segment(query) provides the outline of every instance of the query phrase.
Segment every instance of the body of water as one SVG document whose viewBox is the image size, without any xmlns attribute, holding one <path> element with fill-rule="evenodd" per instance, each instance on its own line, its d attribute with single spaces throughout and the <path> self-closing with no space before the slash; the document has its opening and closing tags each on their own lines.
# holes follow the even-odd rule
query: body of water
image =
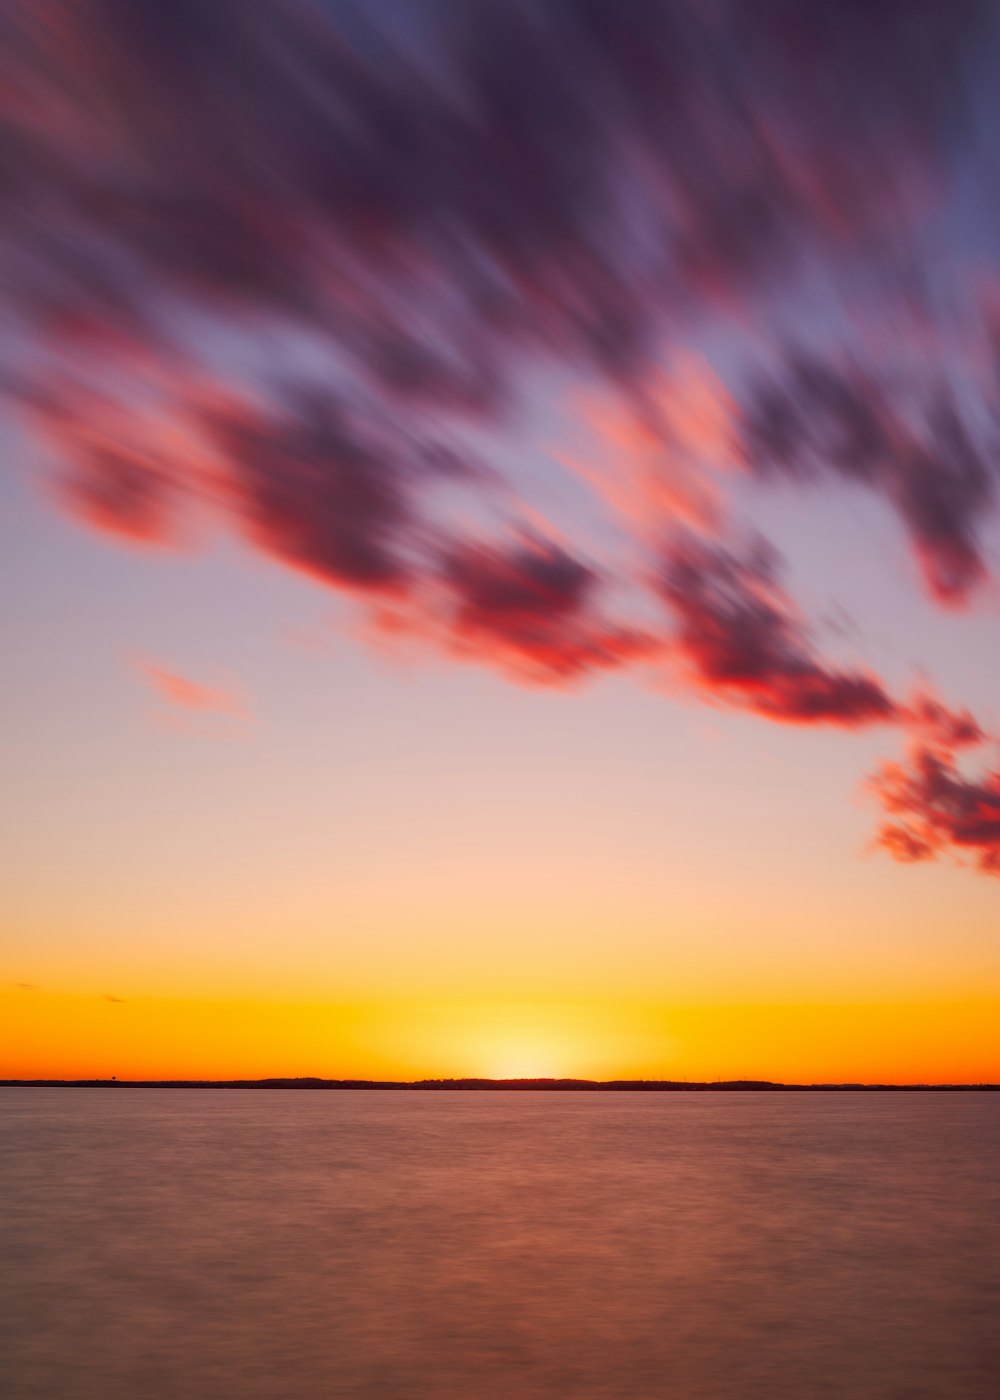
<svg viewBox="0 0 1000 1400">
<path fill-rule="evenodd" d="M 325 1092 L 95 1089 L 0 1089 L 0 1392 L 9 1400 L 518 1400 L 993 1400 L 1000 1391 L 1000 1094 Z"/>
</svg>

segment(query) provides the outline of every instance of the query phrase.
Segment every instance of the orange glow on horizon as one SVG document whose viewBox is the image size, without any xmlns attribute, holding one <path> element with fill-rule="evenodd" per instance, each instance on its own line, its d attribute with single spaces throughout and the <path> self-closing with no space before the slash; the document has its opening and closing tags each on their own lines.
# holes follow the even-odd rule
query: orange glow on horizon
<svg viewBox="0 0 1000 1400">
<path fill-rule="evenodd" d="M 994 1030 L 1000 1021 L 1000 1002 L 989 999 L 910 1004 L 672 1007 L 630 1004 L 375 1003 L 347 1005 L 85 996 L 10 987 L 0 992 L 0 1018 L 5 1028 L 0 1070 L 2 1078 L 243 1078 L 309 1076 L 370 1079 L 579 1077 L 592 1079 L 657 1078 L 681 1080 L 764 1079 L 785 1082 L 983 1083 L 1000 1081 L 1000 1055 Z"/>
</svg>

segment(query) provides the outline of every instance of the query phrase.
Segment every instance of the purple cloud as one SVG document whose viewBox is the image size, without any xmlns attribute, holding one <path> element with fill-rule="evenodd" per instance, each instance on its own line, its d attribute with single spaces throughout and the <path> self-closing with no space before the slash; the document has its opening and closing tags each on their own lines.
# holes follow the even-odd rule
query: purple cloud
<svg viewBox="0 0 1000 1400">
<path fill-rule="evenodd" d="M 906 412 L 885 386 L 853 365 L 843 368 L 802 356 L 791 358 L 779 379 L 762 380 L 751 394 L 742 420 L 741 445 L 751 469 L 763 476 L 781 475 L 802 481 L 829 475 L 879 491 L 892 503 L 906 527 L 933 597 L 947 604 L 962 603 L 987 574 L 981 543 L 982 522 L 995 507 L 998 483 L 997 458 L 965 425 L 948 390 L 939 384 L 917 408 Z"/>
<path fill-rule="evenodd" d="M 807 626 L 781 588 L 774 551 L 760 539 L 739 551 L 689 535 L 678 536 L 666 553 L 661 579 L 662 595 L 676 623 L 674 649 L 693 684 L 710 699 L 750 710 L 770 719 L 803 724 L 827 723 L 849 727 L 896 721 L 900 710 L 877 678 L 861 671 L 836 668 L 819 657 L 809 637 Z"/>
</svg>

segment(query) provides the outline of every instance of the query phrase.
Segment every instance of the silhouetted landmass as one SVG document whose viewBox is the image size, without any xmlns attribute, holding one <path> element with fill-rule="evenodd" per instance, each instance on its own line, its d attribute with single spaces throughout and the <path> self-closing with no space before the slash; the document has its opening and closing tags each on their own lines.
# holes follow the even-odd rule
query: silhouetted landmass
<svg viewBox="0 0 1000 1400">
<path fill-rule="evenodd" d="M 839 1083 L 790 1084 L 761 1080 L 706 1081 L 634 1080 L 595 1081 L 578 1079 L 524 1079 L 502 1080 L 473 1078 L 408 1081 L 339 1080 L 311 1077 L 246 1080 L 120 1080 L 116 1079 L 44 1080 L 0 1079 L 0 1087 L 265 1089 L 284 1090 L 316 1090 L 495 1091 L 499 1090 L 593 1092 L 701 1092 L 724 1091 L 771 1092 L 903 1092 L 1000 1091 L 999 1084 L 885 1084 Z"/>
</svg>

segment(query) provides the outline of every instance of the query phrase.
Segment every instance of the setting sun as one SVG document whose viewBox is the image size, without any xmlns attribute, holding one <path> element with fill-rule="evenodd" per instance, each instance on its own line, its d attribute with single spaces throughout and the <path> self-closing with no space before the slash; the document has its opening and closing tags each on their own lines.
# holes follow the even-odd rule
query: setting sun
<svg viewBox="0 0 1000 1400">
<path fill-rule="evenodd" d="M 579 1052 L 574 1057 L 571 1047 L 566 1044 L 560 1046 L 558 1037 L 546 1037 L 540 1034 L 522 1034 L 515 1032 L 505 1034 L 501 1032 L 487 1038 L 473 1051 L 472 1058 L 483 1067 L 477 1072 L 484 1077 L 499 1079 L 526 1079 L 571 1077 L 574 1072 L 572 1066 L 580 1060 Z"/>
</svg>

